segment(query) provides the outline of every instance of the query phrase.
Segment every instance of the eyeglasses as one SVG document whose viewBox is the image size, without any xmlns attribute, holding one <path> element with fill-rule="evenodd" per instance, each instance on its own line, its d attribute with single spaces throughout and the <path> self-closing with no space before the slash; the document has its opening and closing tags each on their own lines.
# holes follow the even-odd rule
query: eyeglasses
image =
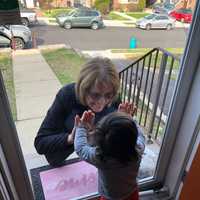
<svg viewBox="0 0 200 200">
<path fill-rule="evenodd" d="M 114 96 L 113 93 L 100 94 L 96 92 L 89 92 L 89 95 L 92 99 L 97 101 L 101 99 L 102 98 L 104 98 L 106 100 L 111 100 L 113 97 Z"/>
</svg>

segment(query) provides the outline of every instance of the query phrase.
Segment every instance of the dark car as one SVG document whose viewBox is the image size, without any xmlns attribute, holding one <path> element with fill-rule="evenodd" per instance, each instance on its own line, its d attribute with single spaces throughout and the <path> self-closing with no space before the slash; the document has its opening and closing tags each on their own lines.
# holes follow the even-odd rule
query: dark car
<svg viewBox="0 0 200 200">
<path fill-rule="evenodd" d="M 168 14 L 173 10 L 175 9 L 175 5 L 170 3 L 161 3 L 159 4 L 155 4 L 153 7 L 153 12 L 155 13 L 164 14 Z"/>
<path fill-rule="evenodd" d="M 182 9 L 184 8 L 176 10 L 175 10 L 170 13 L 170 16 L 174 18 L 179 21 L 187 23 L 191 23 L 192 19 L 192 10 L 190 9 Z"/>
<path fill-rule="evenodd" d="M 73 27 L 91 27 L 91 29 L 95 30 L 99 28 L 104 26 L 102 17 L 100 12 L 96 10 L 84 8 L 80 8 L 76 9 L 73 9 L 71 12 L 67 13 L 63 13 L 57 16 L 56 19 L 57 23 L 62 27 L 63 27 L 66 29 L 70 29 Z"/>
</svg>

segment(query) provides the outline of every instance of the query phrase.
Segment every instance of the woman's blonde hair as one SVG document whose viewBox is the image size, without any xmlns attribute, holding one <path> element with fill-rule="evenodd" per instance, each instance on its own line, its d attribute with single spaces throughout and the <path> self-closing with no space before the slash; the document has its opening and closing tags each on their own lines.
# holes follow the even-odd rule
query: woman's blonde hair
<svg viewBox="0 0 200 200">
<path fill-rule="evenodd" d="M 106 58 L 99 57 L 95 57 L 87 62 L 82 68 L 79 75 L 76 85 L 76 95 L 81 103 L 86 106 L 86 98 L 90 89 L 98 83 L 111 85 L 113 89 L 113 97 L 112 101 L 118 94 L 119 84 L 119 75 L 114 64 L 112 63 L 110 59 Z"/>
</svg>

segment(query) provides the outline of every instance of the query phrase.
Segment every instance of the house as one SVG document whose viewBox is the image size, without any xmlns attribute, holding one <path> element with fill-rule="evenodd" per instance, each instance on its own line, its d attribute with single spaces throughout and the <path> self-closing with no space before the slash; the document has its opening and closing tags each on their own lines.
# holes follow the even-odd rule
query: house
<svg viewBox="0 0 200 200">
<path fill-rule="evenodd" d="M 92 7 L 93 4 L 94 6 L 94 1 L 92 0 L 54 0 L 51 2 L 51 6 L 56 7 L 54 8 L 63 7 L 80 7 L 78 6 L 90 7 L 88 8 Z M 42 0 L 38 0 L 41 2 L 42 2 Z"/>
<path fill-rule="evenodd" d="M 50 0 L 49 3 L 49 5 L 52 5 L 50 6 L 56 8 L 63 7 L 77 7 L 81 5 L 87 7 L 92 7 L 93 1 L 91 0 Z M 42 0 L 20 0 L 20 2 L 28 8 L 32 8 L 41 6 L 48 5 L 48 1 Z"/>
<path fill-rule="evenodd" d="M 73 0 L 53 0 L 55 1 L 51 1 L 51 3 L 50 3 L 52 7 L 58 8 L 59 7 L 69 7 L 74 6 L 74 2 L 76 1 Z"/>
<path fill-rule="evenodd" d="M 176 2 L 176 7 L 177 9 L 182 8 L 189 8 L 193 10 L 194 10 L 196 4 L 196 0 L 178 0 L 180 1 Z"/>
<path fill-rule="evenodd" d="M 95 0 L 85 0 L 85 6 L 88 7 L 92 7 L 94 4 Z"/>
<path fill-rule="evenodd" d="M 144 6 L 145 8 L 146 2 L 145 0 L 113 0 L 113 10 L 124 11 L 138 11 L 143 10 Z"/>
<path fill-rule="evenodd" d="M 19 0 L 19 2 L 27 8 L 34 8 L 39 6 L 38 0 Z"/>
</svg>

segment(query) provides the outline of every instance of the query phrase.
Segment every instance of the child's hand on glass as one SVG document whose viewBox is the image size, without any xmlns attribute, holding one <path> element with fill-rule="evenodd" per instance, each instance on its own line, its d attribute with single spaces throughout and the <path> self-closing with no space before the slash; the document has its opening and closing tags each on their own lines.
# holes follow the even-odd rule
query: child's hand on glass
<svg viewBox="0 0 200 200">
<path fill-rule="evenodd" d="M 93 129 L 94 125 L 94 120 L 95 114 L 90 110 L 86 111 L 85 111 L 82 116 L 81 119 L 79 115 L 76 115 L 75 120 L 75 126 L 78 127 L 83 127 L 87 129 L 89 131 L 91 131 Z"/>
<path fill-rule="evenodd" d="M 118 108 L 119 113 L 120 112 L 123 112 L 127 114 L 132 116 L 132 118 L 135 114 L 137 110 L 137 108 L 134 104 L 127 102 L 123 103 L 121 103 Z"/>
</svg>

